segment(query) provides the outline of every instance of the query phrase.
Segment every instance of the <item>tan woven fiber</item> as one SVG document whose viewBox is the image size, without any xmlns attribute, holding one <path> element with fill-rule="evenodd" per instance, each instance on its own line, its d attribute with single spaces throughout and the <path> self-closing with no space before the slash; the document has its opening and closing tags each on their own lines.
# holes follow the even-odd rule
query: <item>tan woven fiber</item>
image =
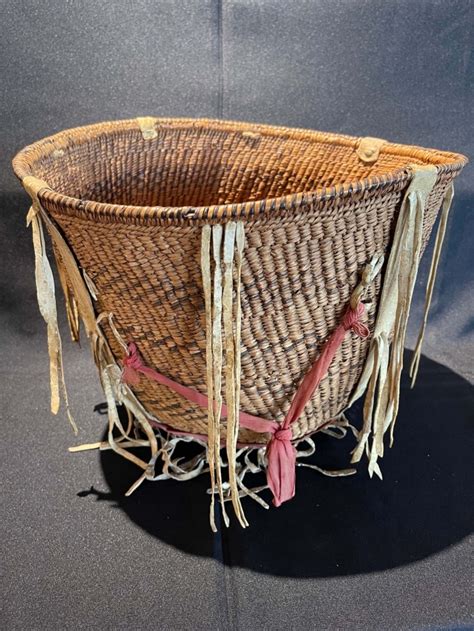
<svg viewBox="0 0 474 631">
<path fill-rule="evenodd" d="M 135 341 L 146 364 L 178 382 L 206 394 L 206 324 L 200 260 L 202 226 L 238 219 L 246 224 L 241 276 L 241 386 L 240 409 L 268 419 L 283 420 L 294 392 L 328 336 L 338 324 L 363 268 L 374 255 L 388 254 L 401 201 L 412 177 L 410 165 L 435 165 L 438 171 L 436 184 L 427 202 L 422 235 L 425 246 L 446 190 L 467 160 L 459 154 L 383 142 L 375 143 L 374 154 L 363 160 L 360 138 L 249 123 L 200 119 L 145 119 L 103 123 L 65 131 L 27 147 L 13 161 L 17 177 L 35 176 L 48 184 L 38 191 L 38 201 L 59 229 L 97 291 L 96 313 L 111 313 L 123 339 Z M 294 439 L 306 435 L 337 416 L 346 406 L 360 376 L 371 340 L 348 335 L 314 396 L 292 428 Z M 161 421 L 179 430 L 207 435 L 207 412 L 153 381 L 142 378 L 134 391 L 139 401 Z M 367 325 L 372 332 L 383 275 L 379 275 L 367 291 Z M 124 352 L 106 323 L 103 331 L 118 361 Z M 240 429 L 240 442 L 266 442 L 267 436 Z"/>
</svg>

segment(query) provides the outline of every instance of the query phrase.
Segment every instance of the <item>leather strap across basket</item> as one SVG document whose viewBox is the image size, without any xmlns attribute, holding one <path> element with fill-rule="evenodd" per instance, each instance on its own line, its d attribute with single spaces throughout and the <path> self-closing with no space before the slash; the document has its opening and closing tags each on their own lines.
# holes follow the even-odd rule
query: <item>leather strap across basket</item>
<svg viewBox="0 0 474 631">
<path fill-rule="evenodd" d="M 320 431 L 339 437 L 351 429 L 354 435 L 353 464 L 366 455 L 370 474 L 382 475 L 379 466 L 389 436 L 392 443 L 398 404 L 406 327 L 419 261 L 439 211 L 440 220 L 427 290 L 425 314 L 412 366 L 414 381 L 453 191 L 452 182 L 467 161 L 461 154 L 396 144 L 376 138 L 358 138 L 306 130 L 230 121 L 146 117 L 69 129 L 24 148 L 13 160 L 14 170 L 33 201 L 27 219 L 33 230 L 38 302 L 47 325 L 53 414 L 59 410 L 61 398 L 73 425 L 64 379 L 53 276 L 46 252 L 45 232 L 50 233 L 73 341 L 79 341 L 80 321 L 90 342 L 108 404 L 109 422 L 108 441 L 70 449 L 110 448 L 135 463 L 142 472 L 129 493 L 145 480 L 186 479 L 210 471 L 210 526 L 215 529 L 215 497 L 221 502 L 224 523 L 228 524 L 226 502 L 230 500 L 240 524 L 247 526 L 241 499 L 248 495 L 268 508 L 262 494 L 268 487 L 277 506 L 294 496 L 297 464 L 311 467 L 329 475 L 350 475 L 356 470 L 327 471 L 303 462 L 314 450 L 314 434 Z M 365 394 L 363 425 L 357 429 L 349 425 L 343 411 Z M 202 452 L 187 463 L 174 455 L 176 445 L 183 440 L 202 444 Z M 265 470 L 268 483 L 249 489 L 247 476 Z M 149 461 L 137 456 L 136 447 L 150 447 Z"/>
</svg>

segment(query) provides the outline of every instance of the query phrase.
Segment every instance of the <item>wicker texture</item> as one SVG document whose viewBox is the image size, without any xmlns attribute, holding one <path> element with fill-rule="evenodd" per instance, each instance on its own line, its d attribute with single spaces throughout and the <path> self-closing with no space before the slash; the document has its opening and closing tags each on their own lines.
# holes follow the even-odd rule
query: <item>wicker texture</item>
<svg viewBox="0 0 474 631">
<path fill-rule="evenodd" d="M 438 180 L 426 208 L 423 239 L 425 246 L 446 188 L 466 161 L 461 155 L 385 143 L 375 164 L 365 164 L 357 155 L 358 138 L 277 127 L 211 120 L 156 119 L 157 138 L 145 139 L 135 120 L 107 123 L 67 131 L 28 147 L 14 159 L 17 176 L 36 175 L 51 187 L 40 192 L 40 203 L 59 226 L 79 262 L 98 289 L 97 312 L 111 312 L 123 337 L 136 342 L 147 365 L 183 384 L 206 393 L 205 320 L 200 261 L 201 225 L 238 218 L 245 222 L 246 240 L 242 272 L 242 410 L 268 419 L 283 420 L 295 390 L 326 339 L 339 322 L 361 270 L 374 254 L 386 253 L 390 247 L 391 234 L 410 175 L 409 164 L 432 164 L 438 167 Z M 292 428 L 294 438 L 303 437 L 333 418 L 345 407 L 361 372 L 370 341 L 348 335 L 303 415 Z M 193 433 L 207 434 L 207 413 L 162 386 L 143 378 L 134 390 L 146 408 L 171 427 Z M 373 329 L 381 283 L 379 275 L 367 294 L 367 325 Z M 266 442 L 265 436 L 241 429 L 240 442 Z M 105 324 L 106 336 L 118 360 L 123 351 Z"/>
</svg>

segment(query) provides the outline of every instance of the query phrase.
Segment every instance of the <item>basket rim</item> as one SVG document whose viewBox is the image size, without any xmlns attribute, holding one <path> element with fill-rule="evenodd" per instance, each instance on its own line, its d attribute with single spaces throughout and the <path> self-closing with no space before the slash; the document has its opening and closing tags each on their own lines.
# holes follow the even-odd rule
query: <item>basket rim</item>
<svg viewBox="0 0 474 631">
<path fill-rule="evenodd" d="M 68 215 L 117 223 L 147 224 L 164 223 L 193 223 L 200 221 L 251 220 L 276 210 L 282 211 L 293 210 L 304 205 L 323 203 L 354 195 L 360 196 L 378 189 L 399 187 L 411 178 L 410 158 L 434 165 L 438 168 L 438 175 L 459 172 L 469 160 L 463 154 L 412 145 L 400 144 L 386 141 L 380 152 L 407 157 L 407 166 L 396 169 L 381 176 L 373 176 L 350 182 L 342 182 L 336 185 L 291 193 L 281 196 L 236 203 L 214 204 L 207 206 L 140 206 L 108 203 L 91 200 L 82 200 L 56 191 L 48 186 L 41 187 L 37 192 L 39 200 L 48 201 L 61 207 L 61 211 Z M 361 137 L 352 136 L 301 128 L 242 121 L 208 118 L 148 117 L 154 121 L 155 128 L 212 129 L 237 133 L 248 132 L 261 135 L 277 136 L 298 140 L 349 147 L 357 150 Z M 81 144 L 115 132 L 140 131 L 137 118 L 101 122 L 67 129 L 41 139 L 23 148 L 14 156 L 12 164 L 15 174 L 21 181 L 28 176 L 36 177 L 35 168 L 36 161 L 73 144 Z"/>
</svg>

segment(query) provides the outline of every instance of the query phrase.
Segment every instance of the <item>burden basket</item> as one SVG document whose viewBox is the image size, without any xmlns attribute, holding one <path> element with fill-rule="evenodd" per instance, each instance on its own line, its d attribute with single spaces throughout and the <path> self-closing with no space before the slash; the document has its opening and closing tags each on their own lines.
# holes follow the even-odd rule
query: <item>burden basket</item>
<svg viewBox="0 0 474 631">
<path fill-rule="evenodd" d="M 97 124 L 65 131 L 25 147 L 13 160 L 14 171 L 33 200 L 27 219 L 33 230 L 38 300 L 48 331 L 52 412 L 57 413 L 61 399 L 75 428 L 65 388 L 53 276 L 46 252 L 45 235 L 50 234 L 73 341 L 79 341 L 80 321 L 90 342 L 108 404 L 109 424 L 108 442 L 71 448 L 111 448 L 136 464 L 140 471 L 130 493 L 145 480 L 175 479 L 186 480 L 206 471 L 210 474 L 211 526 L 215 529 L 215 502 L 220 501 L 225 524 L 230 501 L 239 522 L 246 526 L 243 497 L 249 496 L 266 507 L 269 497 L 277 507 L 295 494 L 297 464 L 319 468 L 303 460 L 314 451 L 315 435 L 319 430 L 338 437 L 351 430 L 355 446 L 344 471 L 321 471 L 330 475 L 349 475 L 356 471 L 349 465 L 367 457 L 369 473 L 381 476 L 379 461 L 393 433 L 397 414 L 405 332 L 419 261 L 439 211 L 440 219 L 426 296 L 425 314 L 411 370 L 414 381 L 453 189 L 452 182 L 467 160 L 459 154 L 391 143 L 378 138 L 363 138 L 227 120 L 143 118 Z M 187 463 L 173 454 L 181 440 L 199 442 L 203 451 Z M 343 412 L 364 394 L 364 418 L 358 428 L 350 426 Z M 266 484 L 252 488 L 251 473 L 266 472 Z M 150 447 L 150 459 L 138 457 L 136 447 Z"/>
</svg>

